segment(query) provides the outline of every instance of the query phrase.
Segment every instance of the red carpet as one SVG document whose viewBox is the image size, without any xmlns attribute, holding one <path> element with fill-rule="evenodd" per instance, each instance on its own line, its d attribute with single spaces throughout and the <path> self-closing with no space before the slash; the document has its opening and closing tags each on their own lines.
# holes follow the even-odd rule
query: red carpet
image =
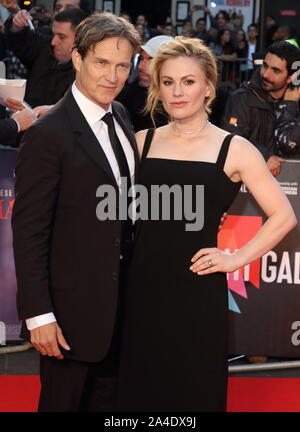
<svg viewBox="0 0 300 432">
<path fill-rule="evenodd" d="M 300 412 L 300 378 L 239 378 L 229 377 L 228 402 L 228 412 Z"/>
<path fill-rule="evenodd" d="M 37 405 L 40 386 L 39 376 L 35 375 L 0 375 L 0 412 L 32 412 L 37 410 Z"/>
<path fill-rule="evenodd" d="M 300 378 L 239 378 L 229 377 L 228 402 L 228 412 L 300 412 Z M 36 411 L 40 384 L 39 383 L 39 377 L 30 375 L 24 376 L 12 376 L 0 375 L 0 412 L 31 412 Z"/>
</svg>

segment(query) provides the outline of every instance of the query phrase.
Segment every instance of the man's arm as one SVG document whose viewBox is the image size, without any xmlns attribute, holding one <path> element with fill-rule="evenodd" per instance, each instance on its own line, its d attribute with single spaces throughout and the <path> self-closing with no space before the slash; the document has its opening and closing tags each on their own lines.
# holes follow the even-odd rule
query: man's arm
<svg viewBox="0 0 300 432">
<path fill-rule="evenodd" d="M 36 31 L 29 29 L 26 16 L 31 19 L 27 11 L 21 10 L 14 17 L 10 17 L 5 23 L 5 38 L 8 46 L 26 67 L 30 68 L 38 56 L 41 51 L 49 42 L 43 35 Z"/>
<path fill-rule="evenodd" d="M 16 175 L 15 189 L 16 195 L 12 218 L 13 242 L 15 263 L 17 279 L 17 307 L 20 320 L 24 318 L 31 329 L 31 342 L 42 355 L 56 356 L 59 360 L 63 358 L 58 345 L 63 346 L 66 351 L 70 349 L 67 344 L 53 314 L 53 306 L 50 291 L 50 277 L 49 270 L 50 246 L 53 222 L 56 211 L 56 203 L 59 193 L 59 186 L 61 175 L 61 155 L 56 145 L 55 132 L 43 130 L 40 125 L 35 125 L 27 131 L 22 140 L 15 171 Z"/>
<path fill-rule="evenodd" d="M 35 125 L 25 133 L 22 139 L 17 161 L 15 172 L 16 177 L 15 186 L 16 197 L 12 217 L 13 241 L 18 287 L 17 298 L 20 319 L 25 319 L 54 311 L 49 290 L 49 255 L 52 224 L 55 213 L 55 203 L 58 196 L 58 189 L 60 178 L 60 162 L 54 138 L 49 138 L 49 132 L 42 131 Z"/>
</svg>

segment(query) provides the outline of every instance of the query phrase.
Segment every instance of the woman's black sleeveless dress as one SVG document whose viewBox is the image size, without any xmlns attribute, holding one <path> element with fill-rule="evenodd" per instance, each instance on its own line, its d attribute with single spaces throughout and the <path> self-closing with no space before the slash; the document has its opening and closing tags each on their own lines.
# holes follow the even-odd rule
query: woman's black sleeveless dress
<svg viewBox="0 0 300 432">
<path fill-rule="evenodd" d="M 228 178 L 223 169 L 232 135 L 226 136 L 223 143 L 216 163 L 152 158 L 146 158 L 152 140 L 153 130 L 149 130 L 146 139 L 142 158 L 139 183 L 144 185 L 149 192 L 152 185 L 193 185 L 194 189 L 193 201 L 196 204 L 195 185 L 204 185 L 204 224 L 202 230 L 194 231 L 186 231 L 187 220 L 172 220 L 172 211 L 170 220 L 142 220 L 137 229 L 137 234 L 125 303 L 125 313 L 119 382 L 119 411 L 226 411 L 227 375 L 227 318 L 228 310 L 226 273 L 218 273 L 202 276 L 195 274 L 189 269 L 193 255 L 201 248 L 216 247 L 218 227 L 223 213 L 227 210 L 239 191 L 240 183 L 234 183 Z"/>
</svg>

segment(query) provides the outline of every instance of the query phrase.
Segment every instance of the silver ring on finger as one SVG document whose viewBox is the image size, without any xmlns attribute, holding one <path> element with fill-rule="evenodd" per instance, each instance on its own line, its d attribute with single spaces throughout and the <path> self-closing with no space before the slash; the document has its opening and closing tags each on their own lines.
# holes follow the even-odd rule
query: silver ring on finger
<svg viewBox="0 0 300 432">
<path fill-rule="evenodd" d="M 212 260 L 208 260 L 207 263 L 209 267 L 213 266 L 213 264 Z"/>
</svg>

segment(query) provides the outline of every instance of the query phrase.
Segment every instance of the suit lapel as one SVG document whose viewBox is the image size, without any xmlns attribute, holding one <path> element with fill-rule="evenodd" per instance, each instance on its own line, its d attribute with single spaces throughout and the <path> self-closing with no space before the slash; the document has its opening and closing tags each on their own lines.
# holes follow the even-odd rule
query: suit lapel
<svg viewBox="0 0 300 432">
<path fill-rule="evenodd" d="M 65 104 L 72 127 L 74 133 L 75 133 L 77 140 L 82 148 L 98 166 L 100 168 L 105 171 L 107 175 L 111 178 L 112 182 L 117 186 L 117 184 L 112 170 L 106 155 L 89 125 L 81 111 L 78 106 L 72 94 L 70 89 L 66 94 L 64 98 Z"/>
<path fill-rule="evenodd" d="M 89 125 L 73 97 L 71 89 L 70 88 L 64 97 L 64 101 L 73 130 L 79 143 L 83 149 L 100 168 L 106 172 L 116 186 L 117 184 L 112 170 L 106 155 Z M 135 182 L 138 176 L 140 161 L 134 134 L 129 123 L 124 120 L 120 110 L 124 111 L 124 117 L 125 115 L 125 109 L 120 105 L 113 102 L 112 106 L 113 108 L 113 113 L 125 134 L 134 152 L 135 168 Z"/>
</svg>

